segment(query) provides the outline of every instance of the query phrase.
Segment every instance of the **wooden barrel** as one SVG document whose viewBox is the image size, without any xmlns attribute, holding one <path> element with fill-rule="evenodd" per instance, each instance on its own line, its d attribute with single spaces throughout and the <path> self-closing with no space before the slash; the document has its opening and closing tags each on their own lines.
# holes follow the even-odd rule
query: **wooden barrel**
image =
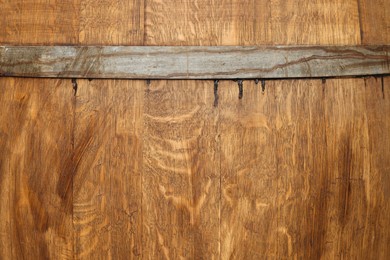
<svg viewBox="0 0 390 260">
<path fill-rule="evenodd" d="M 45 79 L 9 77 L 3 76 L 0 83 L 0 259 L 321 259 L 390 259 L 390 76 L 367 77 L 284 79 L 257 81 L 244 79 L 240 88 L 237 82 L 221 78 L 217 86 L 213 80 L 173 80 Z M 111 0 L 14 0 L 0 2 L 0 45 L 149 46 L 370 45 L 390 45 L 390 0 L 284 0 L 178 0 L 174 1 L 150 0 L 117 1 Z"/>
</svg>

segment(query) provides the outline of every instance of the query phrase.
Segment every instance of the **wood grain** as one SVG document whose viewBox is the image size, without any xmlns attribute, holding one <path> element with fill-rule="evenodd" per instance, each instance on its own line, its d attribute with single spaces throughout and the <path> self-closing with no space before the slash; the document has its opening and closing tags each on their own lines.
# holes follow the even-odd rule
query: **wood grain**
<svg viewBox="0 0 390 260">
<path fill-rule="evenodd" d="M 0 259 L 73 259 L 72 186 L 63 194 L 61 185 L 68 166 L 64 164 L 64 159 L 72 153 L 73 110 L 72 99 L 72 92 L 63 81 L 43 79 L 0 79 L 1 92 L 0 97 L 1 104 L 0 125 L 0 226 Z"/>
<path fill-rule="evenodd" d="M 151 81 L 145 93 L 145 107 L 144 122 L 145 120 L 143 163 L 143 219 L 144 223 L 143 246 L 143 259 L 218 259 L 220 254 L 219 242 L 220 186 L 219 141 L 217 124 L 218 112 L 213 106 L 214 97 L 213 90 L 213 84 L 207 81 L 196 81 L 196 88 L 184 81 Z"/>
<path fill-rule="evenodd" d="M 263 78 L 337 77 L 342 76 L 376 75 L 390 73 L 390 45 L 361 47 L 357 46 L 302 46 L 226 47 L 129 47 L 120 46 L 88 47 L 55 46 L 51 47 L 18 47 L 8 46 L 0 47 L 0 73 L 6 76 L 37 77 L 90 78 L 115 78 L 176 79 Z"/>
</svg>

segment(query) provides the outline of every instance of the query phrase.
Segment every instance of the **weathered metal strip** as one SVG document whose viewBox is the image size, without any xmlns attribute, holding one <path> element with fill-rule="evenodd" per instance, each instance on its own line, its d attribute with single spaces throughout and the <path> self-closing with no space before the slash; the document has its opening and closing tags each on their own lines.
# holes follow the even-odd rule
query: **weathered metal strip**
<svg viewBox="0 0 390 260">
<path fill-rule="evenodd" d="M 254 47 L 232 46 L 204 47 L 178 47 L 168 46 L 164 47 L 140 46 L 9 46 L 0 46 L 0 75 L 5 76 L 30 77 L 90 78 L 156 79 L 223 79 L 252 78 L 292 78 L 352 76 L 390 74 L 390 45 L 383 46 L 258 46 Z"/>
</svg>

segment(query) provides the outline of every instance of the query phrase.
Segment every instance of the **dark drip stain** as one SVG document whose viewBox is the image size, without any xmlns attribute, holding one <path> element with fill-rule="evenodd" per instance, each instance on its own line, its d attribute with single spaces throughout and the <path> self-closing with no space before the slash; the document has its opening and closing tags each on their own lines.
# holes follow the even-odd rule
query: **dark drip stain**
<svg viewBox="0 0 390 260">
<path fill-rule="evenodd" d="M 258 85 L 259 81 L 259 79 L 255 79 L 255 84 Z"/>
<path fill-rule="evenodd" d="M 74 96 L 78 95 L 77 94 L 77 92 L 78 86 L 77 81 L 74 77 L 71 81 L 72 83 L 72 87 L 74 91 Z"/>
<path fill-rule="evenodd" d="M 150 89 L 151 81 L 152 80 L 148 79 L 146 81 L 146 94 L 149 94 L 150 93 Z"/>
<path fill-rule="evenodd" d="M 362 10 L 361 1 L 359 0 L 357 0 L 358 14 L 359 20 L 359 24 L 360 40 L 362 45 L 364 41 L 363 42 L 364 36 L 364 31 L 362 19 Z"/>
<path fill-rule="evenodd" d="M 219 98 L 218 91 L 218 86 L 219 80 L 214 80 L 214 107 L 218 107 Z"/>
<path fill-rule="evenodd" d="M 381 84 L 382 96 L 384 100 L 385 98 L 384 83 L 384 77 L 381 77 Z"/>
<path fill-rule="evenodd" d="M 322 92 L 325 93 L 326 81 L 328 80 L 326 78 L 322 78 L 321 83 L 322 81 Z"/>
<path fill-rule="evenodd" d="M 243 81 L 244 80 L 240 79 L 236 81 L 238 82 L 239 93 L 238 98 L 241 99 L 243 98 Z"/>
<path fill-rule="evenodd" d="M 266 83 L 265 80 L 262 80 L 261 82 L 262 94 L 266 93 L 265 92 Z"/>
</svg>

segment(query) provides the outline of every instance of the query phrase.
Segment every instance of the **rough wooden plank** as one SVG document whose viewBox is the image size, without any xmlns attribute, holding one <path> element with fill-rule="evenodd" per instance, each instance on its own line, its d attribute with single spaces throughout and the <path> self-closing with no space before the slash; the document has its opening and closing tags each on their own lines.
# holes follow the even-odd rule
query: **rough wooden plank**
<svg viewBox="0 0 390 260">
<path fill-rule="evenodd" d="M 208 81 L 198 81 L 188 85 L 186 81 L 151 81 L 145 93 L 143 176 L 143 199 L 142 208 L 144 225 L 143 244 L 143 259 L 219 259 L 220 252 L 219 237 L 220 165 L 219 140 L 217 132 L 218 110 L 213 107 L 214 97 L 213 84 Z"/>
<path fill-rule="evenodd" d="M 309 259 L 330 258 L 336 251 L 332 240 L 338 240 L 341 236 L 335 232 L 337 225 L 335 213 L 338 202 L 333 184 L 335 168 L 328 160 L 327 152 L 337 152 L 338 149 L 332 145 L 338 145 L 334 140 L 338 137 L 333 133 L 327 135 L 327 130 L 325 108 L 326 103 L 333 103 L 326 99 L 327 81 L 313 80 L 300 81 L 284 81 L 279 83 L 275 90 L 277 98 L 276 104 L 278 112 L 276 130 L 277 136 L 276 153 L 278 164 L 278 201 L 277 205 L 278 211 L 278 258 L 300 258 Z M 342 165 L 345 160 L 338 159 Z M 326 148 L 332 146 L 331 150 Z"/>
<path fill-rule="evenodd" d="M 277 258 L 303 259 L 318 259 L 326 242 L 324 238 L 328 227 L 324 224 L 328 220 L 326 215 L 322 215 L 321 207 L 324 202 L 324 191 L 327 187 L 326 182 L 328 175 L 326 169 L 326 156 L 324 152 L 326 145 L 325 141 L 323 87 L 321 80 L 296 80 L 292 81 L 281 81 L 270 84 L 268 91 L 273 92 L 275 99 L 273 106 L 276 110 L 275 121 L 272 131 L 275 135 L 275 142 L 274 155 L 276 162 L 276 183 L 273 188 L 277 190 L 276 208 L 278 225 L 274 232 L 277 248 Z"/>
<path fill-rule="evenodd" d="M 277 88 L 278 120 L 276 149 L 278 165 L 278 258 L 318 258 L 332 259 L 336 258 L 351 259 L 379 259 L 388 257 L 388 248 L 389 234 L 380 227 L 388 225 L 390 219 L 384 215 L 389 211 L 389 202 L 385 199 L 388 182 L 387 160 L 383 160 L 389 152 L 388 137 L 383 133 L 388 131 L 388 122 L 386 114 L 389 102 L 382 98 L 380 79 L 371 78 L 369 79 L 335 79 L 324 82 L 312 80 L 291 82 L 285 81 Z"/>
<path fill-rule="evenodd" d="M 63 190 L 65 173 L 69 170 L 66 160 L 72 153 L 73 110 L 72 91 L 68 86 L 65 81 L 48 79 L 13 79 L 1 78 L 0 83 L 0 102 L 1 106 L 0 123 L 0 259 L 73 259 L 72 185 Z"/>
<path fill-rule="evenodd" d="M 77 84 L 78 89 L 75 98 L 76 109 L 75 120 L 75 127 L 74 190 L 75 259 L 141 259 L 143 233 L 141 204 L 142 198 L 141 176 L 142 166 L 143 90 L 145 85 L 144 81 L 103 80 L 91 81 L 79 80 Z M 79 43 L 86 45 L 126 45 L 143 44 L 143 12 L 144 4 L 143 0 L 116 1 L 108 0 L 82 0 L 80 7 L 80 20 Z"/>
<path fill-rule="evenodd" d="M 0 73 L 4 76 L 43 77 L 86 78 L 124 78 L 195 79 L 228 78 L 288 78 L 351 76 L 390 73 L 390 45 L 383 46 L 318 46 L 238 47 L 128 47 L 120 46 L 90 47 L 57 46 L 31 47 L 20 47 L 4 46 L 0 48 Z"/>
<path fill-rule="evenodd" d="M 278 226 L 276 230 L 277 259 L 328 259 L 341 258 L 342 249 L 336 245 L 345 238 L 351 239 L 349 233 L 344 234 L 339 231 L 337 211 L 344 201 L 342 196 L 338 196 L 338 190 L 335 186 L 335 172 L 339 169 L 334 165 L 335 161 L 339 162 L 341 168 L 349 163 L 342 157 L 334 157 L 329 161 L 330 155 L 340 155 L 338 137 L 334 132 L 327 134 L 330 124 L 325 124 L 329 118 L 331 120 L 337 117 L 337 112 L 344 111 L 344 107 L 338 103 L 338 99 L 343 99 L 342 95 L 328 95 L 324 94 L 339 88 L 347 88 L 351 86 L 351 80 L 336 81 L 341 85 L 336 86 L 320 80 L 300 80 L 296 81 L 278 81 L 269 88 L 274 89 L 277 114 L 276 125 L 274 131 L 276 135 L 275 153 L 277 164 L 277 217 Z M 285 44 L 360 44 L 359 18 L 357 1 L 353 0 L 329 1 L 316 0 L 312 1 L 276 0 L 272 15 L 277 19 L 272 24 L 272 31 L 275 41 L 281 41 Z M 334 107 L 335 114 L 326 113 L 327 103 Z M 354 211 L 359 218 L 362 214 L 358 211 Z M 354 196 L 351 200 L 358 199 L 359 193 Z M 353 221 L 345 220 L 350 226 Z M 343 255 L 346 259 L 348 254 Z"/>
<path fill-rule="evenodd" d="M 68 158 L 72 155 L 73 123 L 74 111 L 72 90 L 69 81 L 40 79 L 0 79 L 0 96 L 1 104 L 0 125 L 0 194 L 0 259 L 74 259 L 73 243 L 72 198 L 73 189 L 71 179 L 66 183 L 65 178 L 70 165 L 66 164 Z M 0 1 L 0 43 L 18 45 L 35 44 L 76 44 L 78 40 L 78 0 L 63 1 L 53 0 L 20 0 L 10 1 Z M 67 187 L 62 186 L 69 183 Z"/>
<path fill-rule="evenodd" d="M 376 85 L 362 79 L 349 79 L 347 80 L 329 80 L 326 84 L 325 95 L 326 99 L 325 108 L 326 117 L 325 118 L 327 147 L 328 173 L 328 187 L 327 196 L 323 199 L 328 202 L 321 215 L 326 215 L 329 225 L 327 229 L 328 237 L 328 254 L 323 257 L 350 259 L 380 259 L 380 252 L 387 248 L 386 236 L 381 237 L 382 233 L 378 227 L 385 218 L 379 212 L 375 203 L 379 203 L 385 211 L 389 204 L 378 201 L 371 203 L 383 195 L 383 189 L 378 189 L 378 182 L 386 175 L 386 170 L 379 172 L 373 172 L 371 166 L 372 152 L 370 148 L 373 137 L 369 133 L 374 126 L 367 123 L 376 117 L 374 111 L 366 108 L 367 96 L 369 92 L 369 99 L 377 99 L 377 90 L 380 85 L 380 80 Z M 371 194 L 372 189 L 376 189 L 376 195 Z M 385 119 L 378 124 L 386 123 Z M 381 149 L 381 145 L 375 149 Z M 373 242 L 375 236 L 377 240 Z"/>
<path fill-rule="evenodd" d="M 324 153 L 325 141 L 323 87 L 321 80 L 266 81 L 264 95 L 261 94 L 261 83 L 256 87 L 252 81 L 244 81 L 243 98 L 239 101 L 237 84 L 220 83 L 221 133 L 221 173 L 222 177 L 221 216 L 221 251 L 222 259 L 319 259 L 323 249 L 327 246 L 327 223 L 329 219 L 327 215 L 322 216 L 327 196 L 325 192 L 328 178 L 326 153 Z M 293 0 L 253 1 L 237 1 L 241 6 L 234 11 L 242 16 L 231 20 L 235 25 L 232 44 L 254 45 L 259 44 L 360 44 L 360 37 L 356 1 L 299 1 Z"/>
<path fill-rule="evenodd" d="M 261 83 L 256 85 L 253 81 L 244 81 L 242 99 L 238 98 L 238 84 L 230 81 L 221 81 L 219 87 L 219 106 L 220 111 L 219 124 L 219 131 L 221 142 L 221 231 L 221 259 L 277 259 L 277 249 L 277 183 L 275 150 L 276 137 L 274 129 L 276 113 L 275 96 L 273 92 L 274 86 L 267 82 L 265 93 L 261 89 Z"/>
<path fill-rule="evenodd" d="M 221 239 L 222 257 L 236 256 L 280 258 L 348 258 L 385 259 L 389 258 L 389 185 L 389 110 L 388 87 L 390 82 L 387 76 L 382 87 L 381 79 L 367 79 L 364 95 L 362 91 L 363 80 L 343 80 L 326 83 L 324 89 L 320 80 L 313 83 L 276 81 L 266 83 L 266 107 L 262 107 L 261 87 L 245 81 L 243 99 L 239 101 L 237 85 L 232 82 L 221 82 L 219 106 L 222 121 L 216 123 L 222 125 L 222 157 L 230 160 L 221 160 L 223 183 L 222 190 L 227 189 L 227 197 L 222 193 Z M 253 0 L 173 1 L 147 0 L 147 22 L 146 43 L 152 45 L 216 45 L 299 44 L 360 44 L 357 25 L 356 0 L 311 1 L 301 0 Z M 137 3 L 104 0 L 98 1 L 79 1 L 37 0 L 0 1 L 0 43 L 5 44 L 75 44 L 79 35 L 81 44 L 142 44 L 137 31 Z M 37 87 L 25 80 L 5 79 L 7 83 L 1 85 L 0 102 L 3 106 L 0 123 L 9 134 L 0 136 L 0 258 L 46 258 L 45 246 L 49 252 L 59 252 L 59 243 L 46 243 L 39 232 L 20 236 L 25 240 L 7 239 L 13 232 L 13 211 L 15 180 L 13 175 L 2 170 L 9 165 L 13 168 L 40 163 L 36 154 L 21 164 L 16 161 L 29 152 L 13 145 L 15 140 L 21 138 L 33 140 L 28 132 L 33 128 L 23 127 L 25 120 L 35 115 L 44 117 L 42 125 L 60 112 L 47 112 L 44 105 L 41 110 L 25 107 L 35 103 L 36 95 L 27 100 L 23 96 L 30 97 L 29 92 Z M 117 210 L 113 215 L 105 199 L 99 200 L 99 195 L 112 198 L 109 202 L 126 209 L 128 195 L 108 194 L 107 174 L 92 175 L 87 178 L 86 185 L 74 186 L 87 194 L 75 193 L 80 200 L 94 205 L 94 220 L 88 223 L 87 205 L 76 203 L 77 215 L 75 221 L 77 234 L 75 238 L 77 255 L 70 258 L 107 256 L 128 258 L 132 238 L 126 235 L 134 230 L 123 225 L 127 220 L 117 222 L 124 232 L 114 225 L 123 215 Z M 80 80 L 79 87 L 78 113 L 85 116 L 75 120 L 83 125 L 76 132 L 76 141 L 87 135 L 89 119 L 95 121 L 91 107 L 95 106 L 97 113 L 106 110 L 107 102 L 118 102 L 111 99 L 116 88 L 126 93 L 139 86 L 123 86 L 123 81 L 94 81 L 90 84 Z M 362 41 L 366 44 L 388 44 L 388 0 L 361 1 L 362 5 Z M 112 145 L 104 133 L 113 133 L 117 125 L 111 122 L 113 115 L 109 115 L 108 123 L 102 123 L 102 131 L 94 132 L 96 144 L 103 140 L 105 162 L 116 165 L 110 173 L 123 181 L 127 175 L 122 172 L 115 151 L 128 151 L 126 142 L 114 141 Z M 159 223 L 169 223 L 173 231 L 165 233 L 168 238 L 161 242 L 172 256 L 184 248 L 192 250 L 188 244 L 182 245 L 176 230 L 187 226 L 173 215 L 158 217 L 171 209 L 156 203 L 148 212 L 156 211 Z M 336 172 L 347 171 L 348 162 L 359 173 L 364 164 L 355 161 L 363 158 L 366 175 L 357 180 L 344 177 L 333 182 Z M 124 121 L 134 119 L 135 126 L 141 123 L 132 114 L 127 102 L 119 101 L 111 112 L 119 113 Z M 96 146 L 92 145 L 86 151 L 85 157 L 70 154 L 80 159 L 78 174 L 88 171 Z M 199 82 L 187 81 L 170 93 L 184 89 L 188 101 L 198 94 Z M 45 172 L 43 179 L 33 181 L 31 186 L 39 190 L 38 182 L 49 183 L 49 189 L 38 194 L 44 202 L 52 193 L 50 176 Z M 278 121 L 278 131 L 262 136 L 259 122 L 264 116 L 271 126 Z M 69 102 L 69 91 L 52 98 L 43 94 L 39 102 Z M 352 135 L 352 160 L 342 155 L 349 150 L 348 142 L 340 142 L 340 131 Z M 160 245 L 152 244 L 156 236 L 141 235 L 147 249 L 155 247 L 157 256 L 163 255 Z M 243 172 L 256 184 L 251 186 L 238 177 L 242 168 L 249 169 L 250 174 Z M 139 190 L 131 180 L 126 187 L 115 184 L 110 185 L 124 193 L 126 189 Z M 179 140 L 187 128 L 182 124 L 170 135 Z M 57 153 L 44 154 L 44 166 L 57 159 Z M 40 212 L 47 204 L 30 203 L 31 212 Z M 177 101 L 167 97 L 163 102 L 173 111 L 176 107 Z M 179 178 L 172 172 L 172 186 L 181 192 Z M 52 133 L 46 135 L 57 141 L 54 136 L 59 130 L 57 124 L 49 123 Z M 14 112 L 4 108 L 10 100 L 15 100 Z M 38 80 L 42 92 L 53 85 Z M 58 85 L 68 91 L 72 83 L 67 80 Z M 356 125 L 356 129 L 344 128 L 343 121 Z M 142 179 L 147 183 L 159 183 L 151 176 Z M 327 116 L 323 116 L 325 104 L 320 100 L 327 97 Z M 248 201 L 260 201 L 257 208 L 249 206 Z M 16 229 L 30 228 L 20 220 Z M 325 122 L 331 122 L 328 135 L 321 119 Z M 336 165 L 328 171 L 328 156 Z M 325 135 L 330 148 L 322 151 Z M 161 124 L 165 134 L 172 123 Z M 188 229 L 181 232 L 191 241 L 191 235 Z M 94 189 L 97 184 L 99 193 L 87 197 Z M 205 149 L 203 153 L 208 153 L 220 144 L 214 143 L 214 147 Z M 79 152 L 85 147 L 76 142 L 75 147 Z M 265 199 L 262 191 L 267 191 L 273 195 Z M 271 202 L 269 207 L 263 207 L 262 200 Z M 154 254 L 145 254 L 145 258 L 158 258 Z M 214 101 L 210 98 L 205 106 L 212 105 Z M 211 113 L 209 109 L 202 117 L 207 118 Z M 70 119 L 60 126 L 73 124 Z M 150 99 L 148 104 L 152 109 L 155 104 Z M 151 193 L 145 185 L 145 196 Z M 307 189 L 306 178 L 310 185 L 308 196 Z M 31 246 L 25 244 L 26 240 L 32 240 Z M 8 85 L 17 90 L 3 89 Z M 268 170 L 276 175 L 267 176 Z M 54 253 L 52 258 L 62 258 Z M 29 211 L 23 206 L 22 213 Z M 350 185 L 351 193 L 345 191 Z M 354 110 L 349 115 L 347 108 Z M 133 165 L 134 159 L 126 162 Z M 206 178 L 200 184 L 208 183 Z M 120 239 L 126 242 L 118 245 Z M 72 235 L 64 232 L 64 237 Z"/>
<path fill-rule="evenodd" d="M 73 166 L 68 173 L 74 180 L 74 211 L 75 243 L 75 259 L 93 259 L 106 258 L 119 259 L 123 258 L 130 259 L 139 258 L 142 250 L 141 174 L 142 164 L 142 131 L 143 93 L 144 81 L 95 81 L 79 80 L 77 94 L 74 101 L 76 105 L 74 141 L 74 154 L 69 163 Z"/>
</svg>

